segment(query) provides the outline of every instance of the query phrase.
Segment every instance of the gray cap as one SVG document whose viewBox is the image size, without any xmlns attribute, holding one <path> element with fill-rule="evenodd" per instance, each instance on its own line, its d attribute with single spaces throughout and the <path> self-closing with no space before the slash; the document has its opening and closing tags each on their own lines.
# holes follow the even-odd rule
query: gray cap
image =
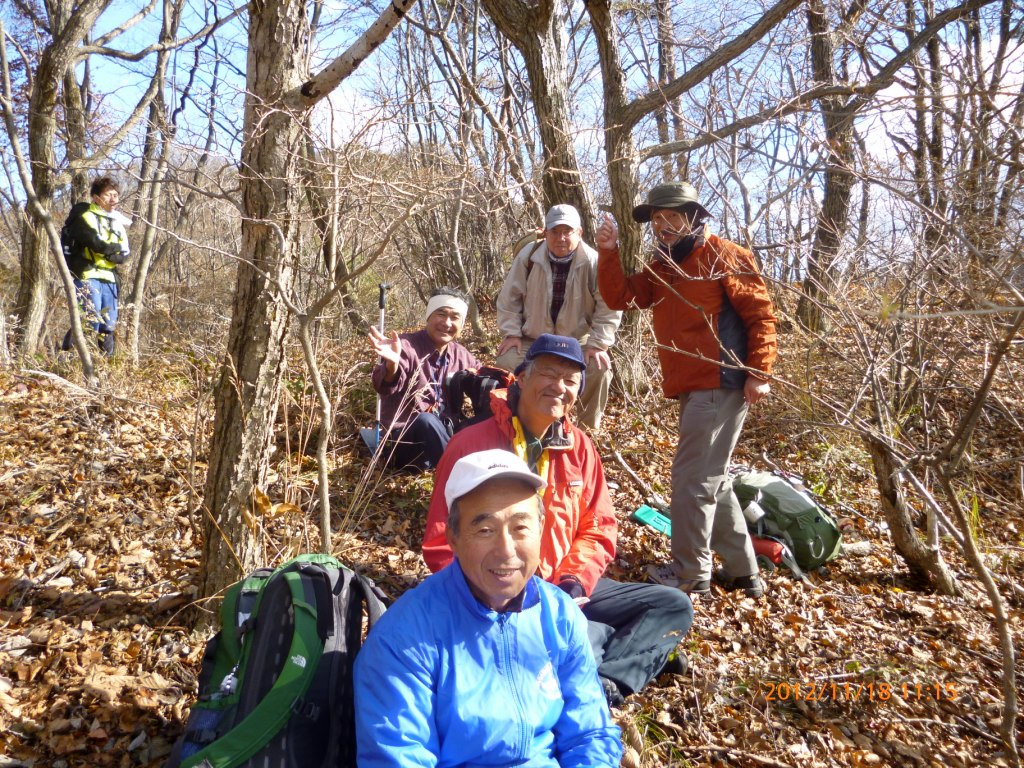
<svg viewBox="0 0 1024 768">
<path fill-rule="evenodd" d="M 646 203 L 635 207 L 632 212 L 633 219 L 638 222 L 649 222 L 654 211 L 660 209 L 677 211 L 681 213 L 695 212 L 700 219 L 710 217 L 710 212 L 699 203 L 697 192 L 693 185 L 687 182 L 670 182 L 655 186 L 648 193 Z"/>
<path fill-rule="evenodd" d="M 560 204 L 552 207 L 547 213 L 545 219 L 545 229 L 548 230 L 560 225 L 565 225 L 575 229 L 581 229 L 581 221 L 579 213 L 574 206 L 566 204 Z"/>
</svg>

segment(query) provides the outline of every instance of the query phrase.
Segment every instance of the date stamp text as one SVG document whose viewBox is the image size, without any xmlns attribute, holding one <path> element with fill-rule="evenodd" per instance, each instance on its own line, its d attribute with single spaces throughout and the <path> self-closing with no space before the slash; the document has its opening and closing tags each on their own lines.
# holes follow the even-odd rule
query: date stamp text
<svg viewBox="0 0 1024 768">
<path fill-rule="evenodd" d="M 933 681 L 911 682 L 866 681 L 857 682 L 829 680 L 814 681 L 766 682 L 762 684 L 766 701 L 812 701 L 885 702 L 898 697 L 905 701 L 944 700 L 955 701 L 959 694 L 956 682 Z"/>
</svg>

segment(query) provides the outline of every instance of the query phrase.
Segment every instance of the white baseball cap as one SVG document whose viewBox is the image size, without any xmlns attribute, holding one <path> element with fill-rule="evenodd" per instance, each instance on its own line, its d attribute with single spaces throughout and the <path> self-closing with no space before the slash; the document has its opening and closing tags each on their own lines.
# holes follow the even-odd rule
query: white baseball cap
<svg viewBox="0 0 1024 768">
<path fill-rule="evenodd" d="M 546 486 L 544 479 L 532 472 L 524 461 L 516 454 L 502 449 L 489 449 L 466 455 L 458 460 L 453 467 L 445 488 L 445 499 L 449 512 L 454 501 L 471 492 L 484 483 L 497 478 L 509 478 L 520 479 L 538 490 Z"/>
</svg>

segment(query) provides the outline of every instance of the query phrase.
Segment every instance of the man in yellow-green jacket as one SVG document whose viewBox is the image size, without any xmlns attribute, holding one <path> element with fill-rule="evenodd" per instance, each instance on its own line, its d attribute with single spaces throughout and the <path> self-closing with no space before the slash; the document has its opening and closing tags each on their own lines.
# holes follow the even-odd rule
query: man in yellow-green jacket
<svg viewBox="0 0 1024 768">
<path fill-rule="evenodd" d="M 130 252 L 125 226 L 126 218 L 115 210 L 119 201 L 119 190 L 116 182 L 108 175 L 95 179 L 90 188 L 91 204 L 79 203 L 72 208 L 61 232 L 65 258 L 73 275 L 81 307 L 89 326 L 97 333 L 99 347 L 108 357 L 114 353 L 114 331 L 118 316 L 119 283 L 116 271 L 116 266 L 127 260 Z M 66 351 L 72 348 L 70 329 L 62 342 L 62 349 Z"/>
</svg>

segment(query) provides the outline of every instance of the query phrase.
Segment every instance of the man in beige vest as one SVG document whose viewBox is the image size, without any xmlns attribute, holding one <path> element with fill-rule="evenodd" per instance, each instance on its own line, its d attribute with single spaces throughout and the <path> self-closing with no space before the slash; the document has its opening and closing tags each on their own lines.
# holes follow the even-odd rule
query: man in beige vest
<svg viewBox="0 0 1024 768">
<path fill-rule="evenodd" d="M 546 214 L 543 240 L 526 244 L 516 255 L 497 300 L 498 326 L 503 335 L 495 365 L 513 372 L 523 360 L 526 351 L 537 337 L 546 333 L 576 338 L 582 346 L 587 364 L 585 393 L 580 398 L 577 422 L 591 430 L 597 430 L 607 402 L 612 375 L 609 353 L 622 313 L 608 309 L 597 288 L 597 252 L 583 241 L 579 212 L 572 205 L 554 205 Z"/>
</svg>

